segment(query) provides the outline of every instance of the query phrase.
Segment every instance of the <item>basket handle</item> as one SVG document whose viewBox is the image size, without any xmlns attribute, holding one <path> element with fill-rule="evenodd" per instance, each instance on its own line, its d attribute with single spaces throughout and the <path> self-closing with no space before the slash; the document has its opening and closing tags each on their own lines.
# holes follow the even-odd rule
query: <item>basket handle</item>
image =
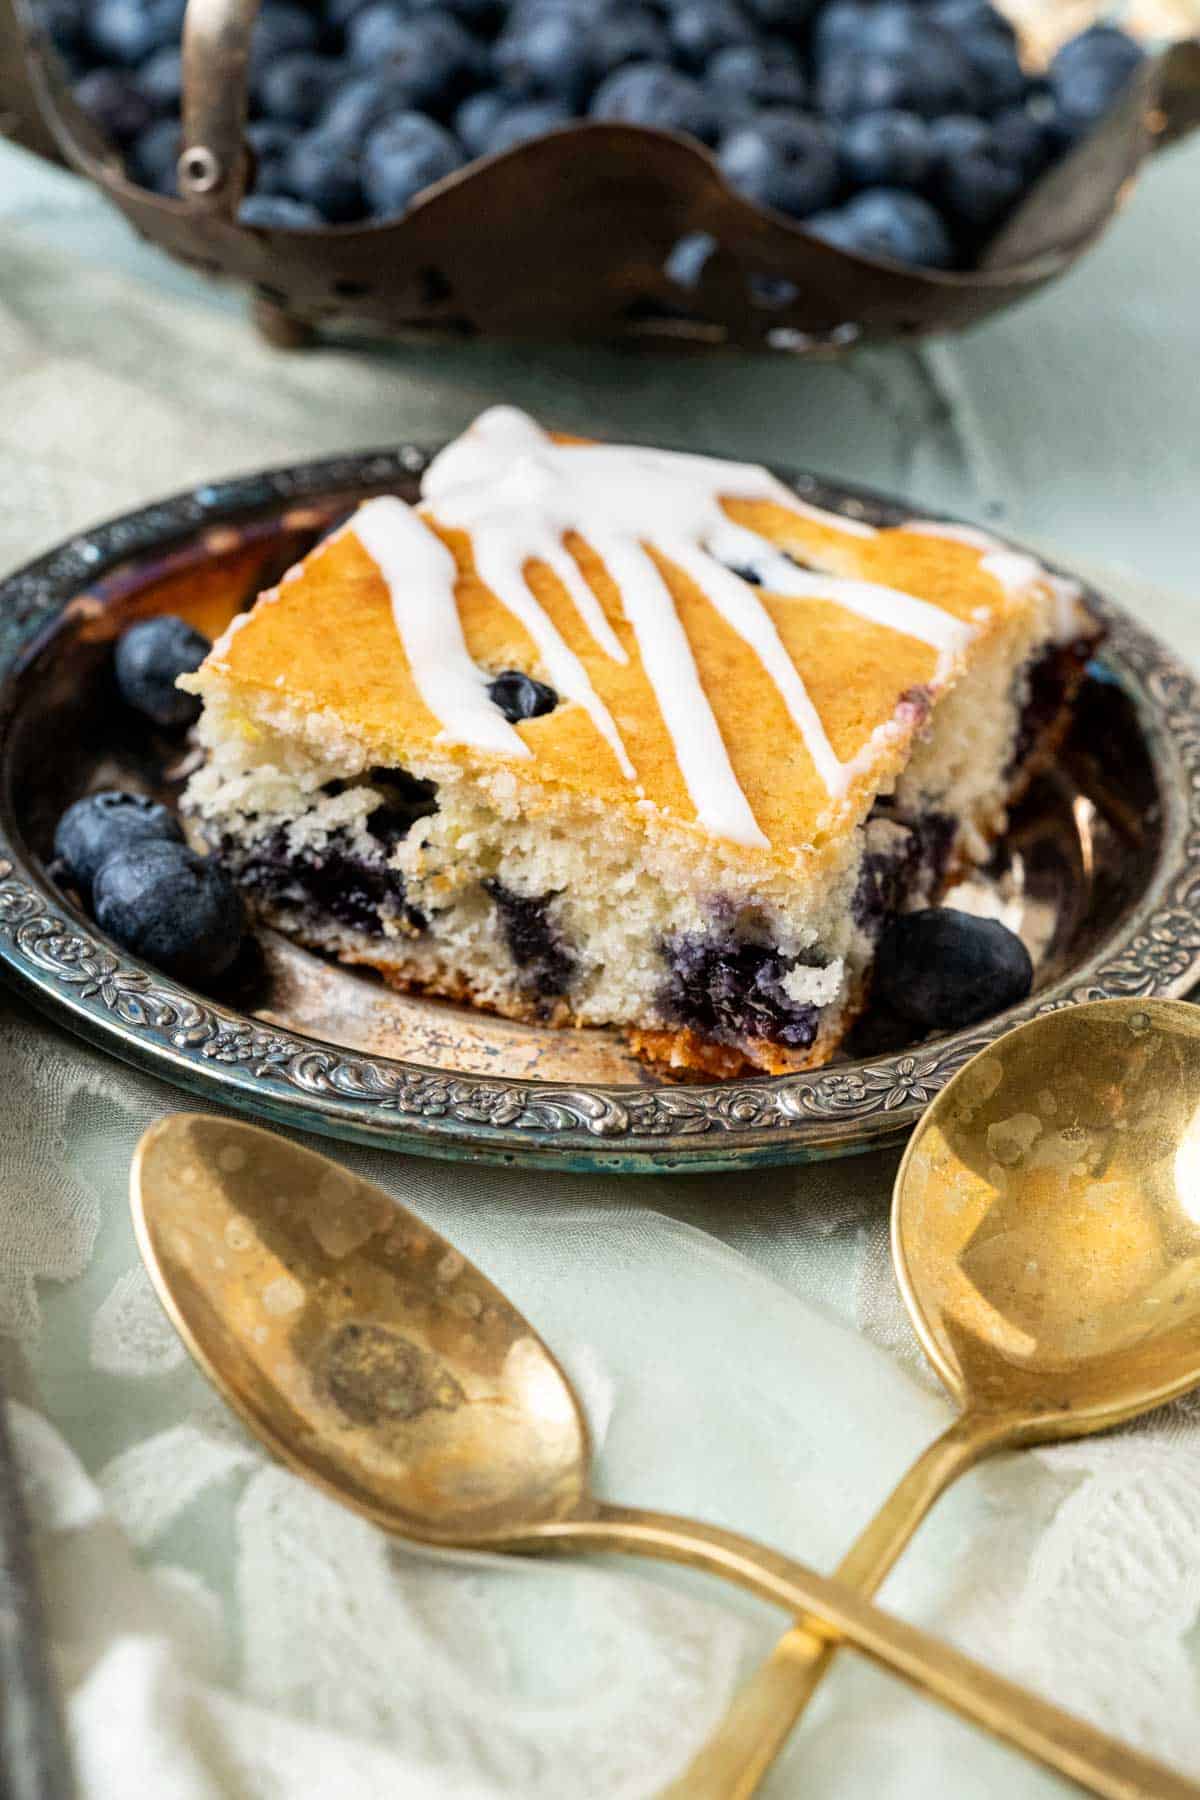
<svg viewBox="0 0 1200 1800">
<path fill-rule="evenodd" d="M 178 165 L 178 189 L 181 197 L 192 210 L 234 220 L 251 172 L 244 132 L 247 113 L 248 64 L 252 31 L 259 8 L 259 0 L 187 0 L 183 31 L 182 147 Z"/>
</svg>

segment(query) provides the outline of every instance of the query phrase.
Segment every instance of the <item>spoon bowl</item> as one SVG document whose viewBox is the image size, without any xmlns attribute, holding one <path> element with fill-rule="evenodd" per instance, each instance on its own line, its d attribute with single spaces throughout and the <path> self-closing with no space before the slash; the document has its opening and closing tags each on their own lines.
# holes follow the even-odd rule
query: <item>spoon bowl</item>
<svg viewBox="0 0 1200 1800">
<path fill-rule="evenodd" d="M 1180 1002 L 1124 999 L 1063 1008 L 1036 1017 L 988 1046 L 962 1068 L 929 1106 L 909 1143 L 896 1177 L 892 1215 L 893 1261 L 911 1323 L 959 1414 L 910 1469 L 837 1567 L 839 1578 L 872 1595 L 936 1500 L 960 1476 L 999 1450 L 1093 1433 L 1152 1409 L 1200 1383 L 1200 1008 Z M 830 1665 L 834 1648 L 809 1631 L 792 1630 L 739 1693 L 719 1728 L 670 1792 L 670 1800 L 750 1800 Z"/>
<path fill-rule="evenodd" d="M 449 1244 L 371 1183 L 276 1135 L 206 1116 L 178 1115 L 150 1129 L 137 1150 L 132 1176 L 138 1242 L 165 1306 L 191 1351 L 256 1434 L 283 1460 L 389 1530 L 433 1544 L 481 1542 L 515 1519 L 531 1525 L 569 1516 L 584 1499 L 590 1448 L 586 1423 L 559 1363 L 508 1300 Z"/>
<path fill-rule="evenodd" d="M 947 1085 L 914 1133 L 897 1178 L 892 1241 L 896 1271 L 914 1327 L 939 1376 L 964 1412 L 1028 1414 L 1019 1441 L 1077 1436 L 1127 1419 L 1200 1383 L 1200 1010 L 1181 1002 L 1117 1000 L 1040 1015 L 984 1050 Z"/>
</svg>

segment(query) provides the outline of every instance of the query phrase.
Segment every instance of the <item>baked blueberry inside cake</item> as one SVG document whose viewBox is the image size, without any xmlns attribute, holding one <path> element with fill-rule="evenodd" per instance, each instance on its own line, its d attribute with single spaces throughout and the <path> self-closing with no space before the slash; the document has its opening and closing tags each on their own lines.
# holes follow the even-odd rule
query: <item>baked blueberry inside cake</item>
<svg viewBox="0 0 1200 1800">
<path fill-rule="evenodd" d="M 260 917 L 310 947 L 377 970 L 390 982 L 551 1024 L 618 1026 L 648 1059 L 709 1073 L 806 1068 L 829 1058 L 861 1009 L 879 936 L 893 914 L 936 900 L 953 873 L 986 857 L 1013 795 L 1056 741 L 1096 633 L 1074 592 L 1027 556 L 964 528 L 919 521 L 886 530 L 810 506 L 760 468 L 694 456 L 558 440 L 512 409 L 494 409 L 432 462 L 416 508 L 390 496 L 370 501 L 238 621 L 184 686 L 204 701 L 197 734 L 205 756 L 184 797 L 194 827 L 223 859 Z"/>
</svg>

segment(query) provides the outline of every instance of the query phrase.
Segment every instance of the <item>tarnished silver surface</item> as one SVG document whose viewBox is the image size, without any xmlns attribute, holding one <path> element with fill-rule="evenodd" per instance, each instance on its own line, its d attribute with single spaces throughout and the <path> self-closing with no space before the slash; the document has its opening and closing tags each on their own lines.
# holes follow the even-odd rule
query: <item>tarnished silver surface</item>
<svg viewBox="0 0 1200 1800">
<path fill-rule="evenodd" d="M 1037 1012 L 1107 995 L 1179 995 L 1200 974 L 1200 696 L 1189 672 L 1131 618 L 1098 594 L 1089 600 L 1110 631 L 1102 659 L 1086 681 L 1076 726 L 1053 778 L 1039 782 L 1019 810 L 999 862 L 972 896 L 1021 928 L 1038 964 L 1038 989 L 1027 1004 L 967 1032 L 798 1076 L 681 1086 L 650 1073 L 607 1031 L 560 1032 L 515 1024 L 444 1003 L 398 995 L 265 934 L 259 966 L 221 1002 L 189 992 L 115 948 L 58 892 L 44 864 L 58 812 L 97 778 L 169 793 L 179 773 L 167 748 L 131 732 L 108 690 L 110 640 L 130 618 L 154 609 L 183 612 L 211 634 L 363 494 L 382 489 L 411 492 L 425 454 L 410 447 L 261 474 L 188 493 L 112 522 L 60 547 L 0 586 L 0 958 L 46 1008 L 104 1047 L 213 1099 L 302 1127 L 443 1155 L 633 1171 L 736 1166 L 844 1153 L 900 1136 L 962 1062 L 1005 1029 Z M 791 475 L 796 490 L 825 506 L 887 524 L 907 513 L 883 499 Z"/>
</svg>

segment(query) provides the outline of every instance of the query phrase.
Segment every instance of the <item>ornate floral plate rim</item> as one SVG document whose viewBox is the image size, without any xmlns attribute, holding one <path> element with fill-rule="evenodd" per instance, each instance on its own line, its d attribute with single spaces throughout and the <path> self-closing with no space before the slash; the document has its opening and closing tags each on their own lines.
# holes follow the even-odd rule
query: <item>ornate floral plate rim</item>
<svg viewBox="0 0 1200 1800">
<path fill-rule="evenodd" d="M 1103 662 L 1134 702 L 1163 801 L 1162 853 L 1140 900 L 1085 962 L 1002 1018 L 918 1048 L 800 1075 L 697 1086 L 602 1087 L 450 1072 L 351 1052 L 263 1023 L 191 993 L 124 954 L 79 919 L 24 855 L 6 801 L 0 819 L 0 961 L 38 1005 L 99 1046 L 210 1100 L 300 1128 L 436 1156 L 576 1169 L 647 1173 L 741 1167 L 821 1158 L 875 1147 L 908 1132 L 929 1100 L 966 1060 L 1003 1031 L 1037 1013 L 1115 994 L 1174 996 L 1187 989 L 1200 970 L 1200 689 L 1185 666 L 1122 608 L 1089 590 L 1089 601 L 1109 629 Z M 32 646 L 52 630 L 65 606 L 98 577 L 125 561 L 220 523 L 330 494 L 411 484 L 430 452 L 407 446 L 269 470 L 199 487 L 103 523 L 69 540 L 0 582 L 0 672 L 9 688 Z M 784 475 L 803 496 L 862 518 L 895 521 L 909 510 L 884 496 L 790 471 Z"/>
</svg>

